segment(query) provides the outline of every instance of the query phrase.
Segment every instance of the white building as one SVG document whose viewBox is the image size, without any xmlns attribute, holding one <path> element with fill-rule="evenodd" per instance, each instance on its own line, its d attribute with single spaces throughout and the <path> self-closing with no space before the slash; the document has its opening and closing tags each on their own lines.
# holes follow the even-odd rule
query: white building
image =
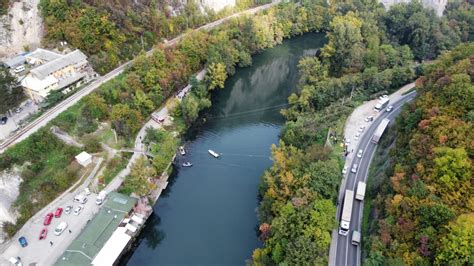
<svg viewBox="0 0 474 266">
<path fill-rule="evenodd" d="M 60 90 L 73 84 L 84 78 L 87 74 L 85 70 L 88 64 L 87 60 L 87 56 L 83 54 L 79 49 L 65 55 L 42 49 L 38 49 L 33 52 L 25 56 L 28 63 L 36 67 L 30 70 L 29 74 L 20 82 L 25 89 L 25 93 L 36 102 L 41 102 L 47 97 L 52 90 Z"/>
<path fill-rule="evenodd" d="M 87 167 L 91 162 L 92 164 L 92 156 L 88 153 L 84 151 L 75 157 L 75 158 L 78 163 L 84 167 Z"/>
</svg>

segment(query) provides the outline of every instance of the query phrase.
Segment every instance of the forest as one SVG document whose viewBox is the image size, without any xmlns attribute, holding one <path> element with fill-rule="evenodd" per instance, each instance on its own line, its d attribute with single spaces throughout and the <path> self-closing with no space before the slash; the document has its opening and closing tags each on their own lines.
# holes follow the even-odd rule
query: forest
<svg viewBox="0 0 474 266">
<path fill-rule="evenodd" d="M 395 145 L 390 152 L 390 163 L 382 175 L 383 180 L 377 192 L 373 189 L 375 214 L 369 228 L 371 234 L 370 239 L 366 244 L 368 251 L 367 265 L 399 264 L 418 265 L 470 265 L 474 260 L 474 189 L 473 184 L 474 126 L 474 43 L 459 46 L 450 52 L 442 55 L 436 61 L 426 66 L 423 76 L 417 80 L 418 99 L 407 107 L 397 121 Z"/>
<path fill-rule="evenodd" d="M 252 264 L 257 265 L 302 265 L 307 264 L 326 265 L 332 230 L 338 226 L 334 215 L 341 176 L 343 152 L 340 146 L 343 136 L 344 121 L 354 108 L 365 100 L 376 98 L 379 94 L 390 93 L 411 81 L 424 70 L 424 65 L 416 66 L 416 60 L 429 60 L 469 39 L 471 30 L 469 20 L 474 15 L 472 7 L 469 3 L 450 5 L 447 17 L 438 18 L 418 2 L 396 5 L 387 12 L 374 2 L 355 2 L 351 4 L 343 3 L 326 8 L 331 17 L 327 34 L 328 43 L 322 48 L 319 56 L 302 58 L 299 64 L 300 81 L 298 85 L 300 93 L 289 96 L 290 107 L 282 111 L 287 120 L 282 132 L 279 146 L 272 146 L 274 165 L 263 175 L 260 187 L 259 225 L 260 237 L 265 246 L 254 251 Z M 471 161 L 466 157 L 469 152 L 456 148 L 452 151 L 441 149 L 432 152 L 440 157 L 449 156 L 438 160 L 440 170 L 439 177 L 452 175 L 451 171 L 445 172 L 447 165 L 452 165 L 450 157 L 461 156 L 458 174 L 463 173 L 463 187 L 472 192 L 472 172 L 464 172 L 471 168 Z M 388 243 L 394 243 L 382 253 L 378 249 L 380 241 L 373 245 L 378 261 L 371 256 L 365 262 L 371 265 L 393 265 L 393 260 L 383 260 L 390 250 L 394 258 L 405 258 L 400 249 L 417 253 L 417 246 L 403 246 L 405 238 Z M 417 230 L 412 226 L 401 232 L 395 225 L 396 219 L 413 200 L 409 200 L 403 205 L 398 205 L 397 212 L 387 220 L 392 224 L 383 223 L 385 229 L 404 237 Z M 474 95 L 471 89 L 464 88 L 452 94 L 451 98 L 441 97 L 453 108 L 462 102 L 472 108 L 473 97 L 460 100 L 467 94 Z M 431 209 L 429 204 L 422 213 L 431 219 L 443 214 L 453 218 L 454 213 L 437 206 Z M 472 237 L 472 230 L 460 231 L 461 226 L 473 220 L 463 216 L 458 227 L 452 229 L 454 235 L 461 235 L 458 243 Z M 423 136 L 416 140 L 402 143 L 400 147 L 418 146 L 420 159 L 427 146 Z M 466 126 L 458 129 L 465 134 L 463 143 L 472 144 L 472 124 L 470 132 Z M 472 196 L 457 193 L 458 200 L 470 203 Z M 455 69 L 465 73 L 470 73 L 465 61 Z M 458 108 L 457 114 L 470 117 L 468 108 Z M 464 76 L 458 81 L 465 85 L 470 83 L 470 76 Z M 445 71 L 433 70 L 440 79 Z M 435 124 L 441 126 L 450 120 L 446 118 Z M 468 254 L 472 248 L 472 244 L 461 252 Z M 412 164 L 419 158 L 410 157 L 406 159 Z M 458 140 L 451 143 L 454 147 L 460 144 Z M 379 203 L 384 207 L 386 203 L 382 198 Z M 405 264 L 417 264 L 406 259 Z M 446 237 L 445 244 L 454 240 Z M 453 122 L 453 129 L 461 124 Z M 415 115 L 419 113 L 412 111 L 406 114 Z M 450 253 L 450 258 L 457 257 L 455 253 Z M 453 183 L 453 189 L 462 183 Z M 420 33 L 419 26 L 427 29 Z M 423 165 L 421 169 L 427 170 L 428 165 Z M 432 103 L 428 99 L 426 107 Z M 383 238 L 388 234 L 384 231 Z M 450 78 L 444 80 L 447 84 Z"/>
<path fill-rule="evenodd" d="M 99 1 L 95 0 L 79 1 L 57 0 L 40 0 L 40 8 L 44 21 L 46 33 L 45 38 L 45 43 L 56 44 L 60 41 L 66 41 L 72 46 L 81 50 L 89 56 L 89 60 L 98 73 L 104 74 L 116 67 L 120 63 L 130 60 L 143 50 L 148 50 L 161 41 L 175 37 L 188 29 L 192 29 L 235 11 L 241 10 L 268 2 L 264 0 L 243 0 L 238 2 L 234 10 L 227 8 L 217 14 L 211 10 L 201 11 L 197 1 L 173 1 L 157 0 L 135 1 Z"/>
</svg>

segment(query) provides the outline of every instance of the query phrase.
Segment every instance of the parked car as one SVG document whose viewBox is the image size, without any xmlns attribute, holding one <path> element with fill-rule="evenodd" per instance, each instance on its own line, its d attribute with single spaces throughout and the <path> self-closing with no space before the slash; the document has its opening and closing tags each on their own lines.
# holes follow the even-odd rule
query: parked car
<svg viewBox="0 0 474 266">
<path fill-rule="evenodd" d="M 388 98 L 388 95 L 383 95 L 378 98 L 381 100 L 385 98 Z"/>
<path fill-rule="evenodd" d="M 54 216 L 56 217 L 54 218 L 60 218 L 63 210 L 63 208 L 59 208 L 61 207 L 57 208 L 57 209 Z"/>
<path fill-rule="evenodd" d="M 46 226 L 50 224 L 53 217 L 53 213 L 48 213 L 45 217 L 44 221 L 44 225 L 46 225 Z"/>
<path fill-rule="evenodd" d="M 14 109 L 15 114 L 16 113 L 20 113 L 23 109 L 20 107 L 18 107 Z"/>
<path fill-rule="evenodd" d="M 342 174 L 346 174 L 348 169 L 347 165 L 346 167 L 345 165 L 342 171 Z"/>
<path fill-rule="evenodd" d="M 386 108 L 386 112 L 391 112 L 393 110 L 393 106 L 391 105 Z"/>
<path fill-rule="evenodd" d="M 14 70 L 14 73 L 20 73 L 25 70 L 25 69 L 24 65 L 21 65 L 19 66 L 15 68 L 14 68 L 13 72 Z"/>
<path fill-rule="evenodd" d="M 82 206 L 78 206 L 74 211 L 74 215 L 79 215 L 82 211 L 84 207 Z"/>
<path fill-rule="evenodd" d="M 365 130 L 365 126 L 360 126 L 358 130 L 358 132 L 362 132 L 361 133 Z"/>
<path fill-rule="evenodd" d="M 79 194 L 74 197 L 74 202 L 79 202 L 77 203 L 85 204 L 87 201 L 87 197 L 86 197 L 83 195 Z"/>
<path fill-rule="evenodd" d="M 356 173 L 357 172 L 358 164 L 353 164 L 351 171 L 352 173 Z"/>
<path fill-rule="evenodd" d="M 4 117 L 0 117 L 0 124 L 3 125 L 7 123 L 8 119 L 6 116 L 2 116 Z"/>
<path fill-rule="evenodd" d="M 357 157 L 360 158 L 362 157 L 363 151 L 364 150 L 360 149 L 357 154 Z"/>
<path fill-rule="evenodd" d="M 374 117 L 372 116 L 368 116 L 365 120 L 365 122 L 369 122 L 373 121 Z"/>
<path fill-rule="evenodd" d="M 54 232 L 55 235 L 58 236 L 62 234 L 62 233 L 67 227 L 68 226 L 66 222 L 62 221 L 56 228 Z"/>
<path fill-rule="evenodd" d="M 354 140 L 357 140 L 355 141 L 359 140 L 360 135 L 359 131 L 358 134 L 357 132 L 354 138 Z"/>
<path fill-rule="evenodd" d="M 28 243 L 25 237 L 23 236 L 21 236 L 18 240 L 21 246 L 24 247 L 28 246 Z"/>
<path fill-rule="evenodd" d="M 70 205 L 66 207 L 64 211 L 66 215 L 67 213 L 68 215 L 72 212 L 73 206 Z"/>
<path fill-rule="evenodd" d="M 46 238 L 47 234 L 48 231 L 46 227 L 42 229 L 40 233 L 39 240 L 42 240 Z"/>
<path fill-rule="evenodd" d="M 84 188 L 85 195 L 88 196 L 92 193 L 90 192 L 89 188 L 85 187 L 87 188 Z"/>
</svg>

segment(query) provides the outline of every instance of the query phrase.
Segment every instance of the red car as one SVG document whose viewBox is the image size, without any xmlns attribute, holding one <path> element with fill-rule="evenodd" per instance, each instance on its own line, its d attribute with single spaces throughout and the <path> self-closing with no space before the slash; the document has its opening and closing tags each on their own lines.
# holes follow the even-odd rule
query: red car
<svg viewBox="0 0 474 266">
<path fill-rule="evenodd" d="M 39 238 L 39 240 L 42 240 L 46 238 L 48 230 L 46 229 L 48 228 L 43 228 L 41 231 Z"/>
<path fill-rule="evenodd" d="M 57 208 L 57 209 L 54 216 L 56 217 L 54 218 L 60 218 L 63 210 L 63 208 Z"/>
<path fill-rule="evenodd" d="M 44 223 L 44 225 L 48 225 L 50 224 L 53 217 L 53 213 L 48 213 L 45 218 Z"/>
</svg>

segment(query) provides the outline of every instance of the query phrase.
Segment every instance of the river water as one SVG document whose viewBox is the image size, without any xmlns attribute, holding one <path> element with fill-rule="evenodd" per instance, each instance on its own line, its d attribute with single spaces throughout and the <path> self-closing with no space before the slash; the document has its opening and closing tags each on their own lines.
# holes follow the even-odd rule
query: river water
<svg viewBox="0 0 474 266">
<path fill-rule="evenodd" d="M 284 41 L 282 45 L 267 50 L 253 57 L 253 66 L 246 68 L 238 69 L 235 75 L 226 81 L 225 88 L 216 93 L 213 98 L 213 105 L 206 115 L 207 121 L 197 129 L 185 143 L 187 154 L 183 157 L 178 158 L 180 162 L 189 161 L 193 163 L 193 167 L 176 169 L 165 192 L 154 207 L 154 213 L 150 218 L 138 241 L 135 249 L 123 259 L 122 264 L 137 265 L 244 265 L 246 260 L 250 258 L 253 250 L 262 245 L 257 237 L 257 222 L 256 209 L 258 204 L 257 193 L 261 175 L 272 164 L 270 146 L 277 142 L 284 119 L 278 112 L 286 106 L 287 98 L 295 89 L 298 78 L 297 73 L 298 60 L 305 55 L 314 55 L 319 47 L 323 45 L 325 40 L 322 34 L 309 34 Z M 222 154 L 218 160 L 207 153 L 208 148 Z"/>
</svg>

